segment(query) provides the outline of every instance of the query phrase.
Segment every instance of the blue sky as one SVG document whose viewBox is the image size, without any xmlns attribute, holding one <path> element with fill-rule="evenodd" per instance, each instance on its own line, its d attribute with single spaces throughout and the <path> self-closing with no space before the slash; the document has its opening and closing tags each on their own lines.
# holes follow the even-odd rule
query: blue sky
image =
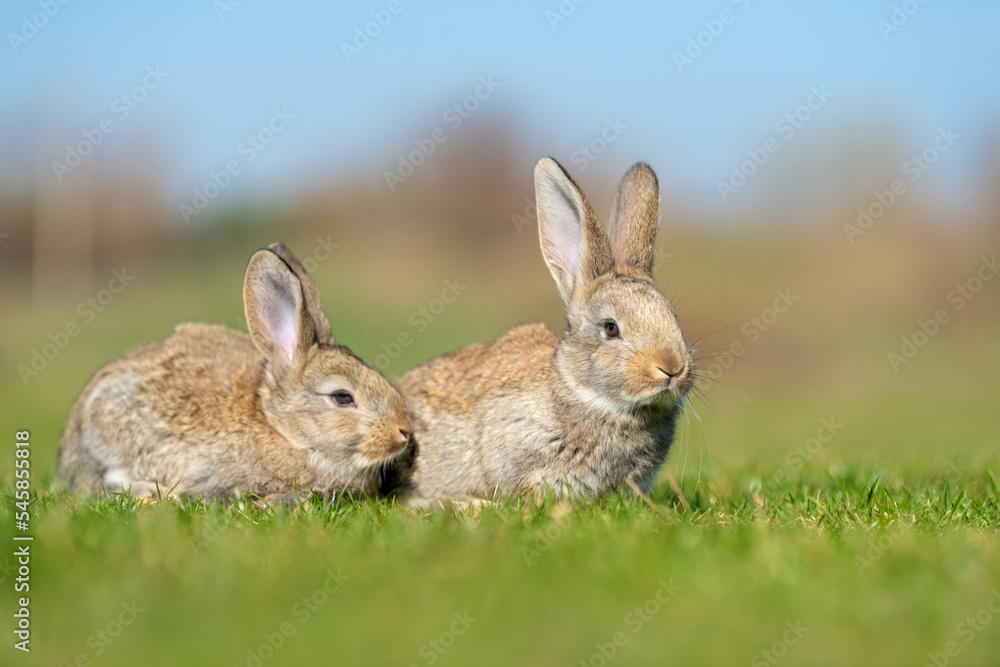
<svg viewBox="0 0 1000 667">
<path fill-rule="evenodd" d="M 251 165 L 233 193 L 279 194 L 329 174 L 354 174 L 378 183 L 400 154 L 440 123 L 444 109 L 473 92 L 480 76 L 491 75 L 501 84 L 476 113 L 509 113 L 523 125 L 539 155 L 552 154 L 567 160 L 576 147 L 598 136 L 607 118 L 620 118 L 628 127 L 601 160 L 614 172 L 641 158 L 653 164 L 674 191 L 702 206 L 722 206 L 715 184 L 774 132 L 775 121 L 804 102 L 813 86 L 824 86 L 834 94 L 792 140 L 803 148 L 855 125 L 897 135 L 907 150 L 929 146 L 938 127 L 952 126 L 962 137 L 926 180 L 955 198 L 967 193 L 1000 124 L 1000 2 L 909 2 L 916 10 L 898 30 L 884 37 L 878 21 L 889 21 L 899 1 L 800 2 L 771 0 L 648 3 L 587 0 L 553 29 L 545 12 L 558 10 L 560 3 L 399 1 L 402 10 L 348 63 L 339 46 L 391 3 L 381 0 L 352 3 L 244 1 L 220 18 L 212 1 L 91 3 L 72 0 L 15 50 L 9 34 L 22 32 L 24 19 L 40 11 L 38 1 L 6 1 L 0 5 L 0 144 L 39 137 L 39 118 L 57 118 L 71 140 L 109 116 L 111 101 L 140 83 L 147 67 L 159 66 L 167 75 L 96 150 L 109 152 L 141 136 L 154 136 L 163 149 L 168 188 L 181 195 L 238 154 L 240 142 L 266 125 L 274 108 L 286 108 L 296 119 Z M 726 12 L 729 22 L 693 62 L 678 71 L 673 55 Z M 59 141 L 33 149 L 41 159 L 60 157 Z"/>
</svg>

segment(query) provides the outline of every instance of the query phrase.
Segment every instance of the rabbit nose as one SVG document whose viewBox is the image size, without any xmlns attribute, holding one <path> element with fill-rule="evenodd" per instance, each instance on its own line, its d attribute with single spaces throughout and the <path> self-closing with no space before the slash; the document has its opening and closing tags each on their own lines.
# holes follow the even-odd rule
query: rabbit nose
<svg viewBox="0 0 1000 667">
<path fill-rule="evenodd" d="M 686 366 L 683 366 L 678 369 L 672 370 L 667 370 L 658 364 L 656 369 L 671 379 L 683 375 L 686 369 Z"/>
<path fill-rule="evenodd" d="M 660 356 L 655 363 L 657 370 L 672 379 L 683 375 L 687 369 L 686 359 L 681 355 L 674 352 L 670 352 Z"/>
</svg>

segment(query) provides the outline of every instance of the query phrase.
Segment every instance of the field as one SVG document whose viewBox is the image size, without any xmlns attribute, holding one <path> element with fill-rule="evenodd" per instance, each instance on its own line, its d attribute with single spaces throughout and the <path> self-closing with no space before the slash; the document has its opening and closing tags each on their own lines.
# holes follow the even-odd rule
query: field
<svg viewBox="0 0 1000 667">
<path fill-rule="evenodd" d="M 59 434 L 76 394 L 99 365 L 143 341 L 164 337 L 176 322 L 197 318 L 243 328 L 238 288 L 248 252 L 276 238 L 274 229 L 258 229 L 236 247 L 145 265 L 99 317 L 84 323 L 72 302 L 32 310 L 18 285 L 9 283 L 1 355 L 9 376 L 0 387 L 5 460 L 0 534 L 4 608 L 15 609 L 13 433 L 32 431 L 31 655 L 23 657 L 7 645 L 2 664 L 188 664 L 611 665 L 772 664 L 985 665 L 1000 663 L 1000 424 L 996 409 L 1000 355 L 996 285 L 988 284 L 915 355 L 894 371 L 886 356 L 945 303 L 950 288 L 976 272 L 984 244 L 889 228 L 851 248 L 840 234 L 772 241 L 678 233 L 658 274 L 691 340 L 725 326 L 699 346 L 719 377 L 703 386 L 708 399 L 693 401 L 663 475 L 648 500 L 621 494 L 579 506 L 506 502 L 474 512 L 408 510 L 383 500 L 307 504 L 295 511 L 268 512 L 245 500 L 210 508 L 195 500 L 140 505 L 127 498 L 105 503 L 72 497 L 59 487 L 54 468 Z M 467 343 L 491 339 L 515 323 L 539 319 L 560 331 L 559 303 L 530 234 L 489 260 L 442 252 L 410 281 L 380 283 L 381 268 L 361 258 L 419 256 L 423 240 L 390 234 L 368 249 L 361 238 L 339 238 L 351 250 L 314 270 L 338 338 L 368 359 L 387 354 L 386 374 L 395 378 L 415 363 Z M 415 330 L 409 315 L 432 304 L 445 279 L 457 279 L 468 289 L 404 349 L 386 345 L 401 331 Z M 79 322 L 82 331 L 36 376 L 24 383 L 15 370 L 69 321 Z M 302 233 L 285 241 L 304 256 L 316 238 Z M 778 313 L 782 289 L 792 291 L 792 304 Z M 933 264 L 919 260 L 928 246 L 938 253 Z M 5 635 L 11 644 L 12 615 L 5 613 Z M 202 261 L 212 253 L 226 258 L 218 265 Z M 357 289 L 338 289 L 345 274 Z"/>
</svg>

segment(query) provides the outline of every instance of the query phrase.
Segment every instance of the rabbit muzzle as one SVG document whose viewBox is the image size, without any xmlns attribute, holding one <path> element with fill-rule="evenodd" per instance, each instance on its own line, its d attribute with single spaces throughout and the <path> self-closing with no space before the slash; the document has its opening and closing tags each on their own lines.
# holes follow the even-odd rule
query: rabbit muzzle
<svg viewBox="0 0 1000 667">
<path fill-rule="evenodd" d="M 358 449 L 358 456 L 366 465 L 377 465 L 393 460 L 404 452 L 410 444 L 412 429 L 408 418 L 400 418 L 396 419 L 386 419 L 373 427 Z"/>
<path fill-rule="evenodd" d="M 688 354 L 679 349 L 672 348 L 658 351 L 640 351 L 633 354 L 629 360 L 627 374 L 628 378 L 627 391 L 638 399 L 650 400 L 661 396 L 678 399 L 686 393 L 690 385 L 691 364 Z"/>
</svg>

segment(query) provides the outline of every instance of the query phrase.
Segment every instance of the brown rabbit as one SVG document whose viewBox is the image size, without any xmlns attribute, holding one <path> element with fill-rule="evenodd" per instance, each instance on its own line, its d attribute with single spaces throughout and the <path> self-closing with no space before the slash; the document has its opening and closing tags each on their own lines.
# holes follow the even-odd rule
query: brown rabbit
<svg viewBox="0 0 1000 667">
<path fill-rule="evenodd" d="M 416 504 L 429 499 L 490 498 L 522 492 L 537 493 L 551 490 L 561 496 L 590 496 L 621 487 L 628 479 L 647 491 L 664 461 L 673 439 L 676 422 L 693 381 L 693 362 L 672 307 L 653 282 L 654 243 L 659 221 L 659 191 L 655 175 L 645 163 L 633 165 L 620 184 L 613 200 L 609 241 L 582 192 L 556 161 L 542 158 L 534 170 L 541 252 L 558 286 L 567 313 L 568 327 L 560 340 L 541 325 L 518 326 L 493 343 L 467 347 L 427 363 L 409 372 L 396 383 L 405 398 L 414 429 L 412 461 L 400 464 L 401 493 Z"/>
<path fill-rule="evenodd" d="M 59 460 L 60 472 L 72 486 L 90 493 L 122 493 L 150 497 L 168 493 L 212 497 L 232 495 L 236 489 L 283 501 L 308 495 L 309 491 L 366 493 L 376 489 L 382 467 L 407 448 L 410 428 L 402 397 L 383 376 L 344 347 L 337 346 L 321 307 L 318 290 L 297 259 L 280 243 L 251 256 L 242 291 L 250 336 L 219 326 L 194 323 L 180 325 L 169 339 L 143 347 L 101 369 L 87 385 L 71 413 L 62 439 Z"/>
</svg>

